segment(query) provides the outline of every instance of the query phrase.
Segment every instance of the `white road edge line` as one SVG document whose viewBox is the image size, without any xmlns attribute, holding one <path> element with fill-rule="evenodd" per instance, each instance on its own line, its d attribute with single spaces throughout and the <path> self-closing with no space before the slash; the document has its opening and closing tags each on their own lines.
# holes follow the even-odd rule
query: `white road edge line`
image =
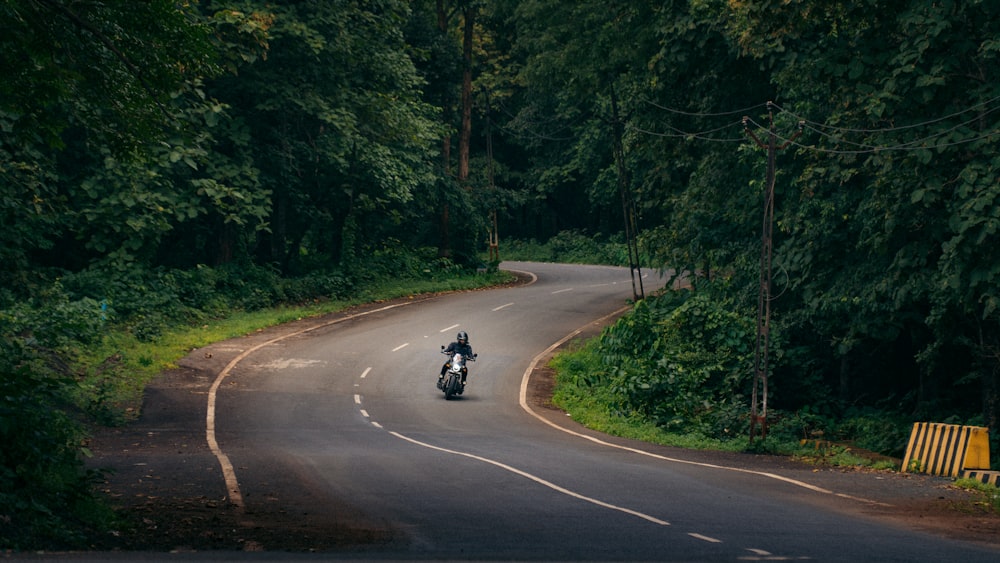
<svg viewBox="0 0 1000 563">
<path fill-rule="evenodd" d="M 279 341 L 315 330 L 374 313 L 380 312 L 414 303 L 407 301 L 339 318 L 274 338 L 249 348 L 230 361 L 217 375 L 208 393 L 206 419 L 206 440 L 209 448 L 220 464 L 226 484 L 230 503 L 240 510 L 244 508 L 243 498 L 233 466 L 228 457 L 220 448 L 217 441 L 215 428 L 216 418 L 215 411 L 218 390 L 223 380 L 227 377 L 237 364 L 251 354 L 264 347 Z"/>
<path fill-rule="evenodd" d="M 487 458 L 464 452 L 444 448 L 416 440 L 394 431 L 389 431 L 391 435 L 419 446 L 442 452 L 469 458 L 495 466 L 528 479 L 565 495 L 594 504 L 601 507 L 625 513 L 662 526 L 670 526 L 668 522 L 640 512 L 601 501 L 569 490 L 531 474 L 500 462 Z"/>
<path fill-rule="evenodd" d="M 522 274 L 530 277 L 532 279 L 523 286 L 533 285 L 538 280 L 537 275 L 532 272 L 517 270 L 506 269 L 505 271 Z"/>
<path fill-rule="evenodd" d="M 572 291 L 575 289 L 573 288 L 565 288 L 565 289 L 553 291 L 553 292 L 550 293 L 553 295 L 566 292 Z"/>
<path fill-rule="evenodd" d="M 664 456 L 639 449 L 620 445 L 608 442 L 595 437 L 586 435 L 558 425 L 546 419 L 537 413 L 527 404 L 527 390 L 531 375 L 540 361 L 547 355 L 569 340 L 582 332 L 586 327 L 596 323 L 602 323 L 608 319 L 613 317 L 630 309 L 626 306 L 584 326 L 572 332 L 549 347 L 534 358 L 529 365 L 523 375 L 520 388 L 519 403 L 523 410 L 548 426 L 571 435 L 587 440 L 597 444 L 646 456 L 670 462 L 757 475 L 784 482 L 819 493 L 832 495 L 859 501 L 872 505 L 883 506 L 892 506 L 885 503 L 838 493 L 791 478 L 771 473 L 680 459 Z"/>
</svg>

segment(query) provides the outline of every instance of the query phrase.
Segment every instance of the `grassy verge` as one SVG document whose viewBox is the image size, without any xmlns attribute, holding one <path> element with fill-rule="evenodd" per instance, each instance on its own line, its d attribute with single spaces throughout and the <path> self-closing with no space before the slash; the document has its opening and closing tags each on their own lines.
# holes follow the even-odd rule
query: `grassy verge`
<svg viewBox="0 0 1000 563">
<path fill-rule="evenodd" d="M 557 354 L 548 365 L 556 371 L 556 384 L 552 402 L 567 412 L 573 419 L 589 428 L 612 435 L 662 445 L 704 450 L 765 453 L 788 456 L 816 465 L 844 467 L 863 467 L 874 470 L 898 470 L 898 462 L 844 445 L 825 444 L 820 447 L 794 439 L 770 437 L 751 443 L 742 428 L 723 429 L 724 438 L 713 437 L 697 430 L 682 432 L 669 432 L 637 413 L 624 411 L 616 406 L 618 402 L 606 377 L 602 375 L 607 369 L 602 363 L 596 340 L 591 340 L 573 349 Z"/>
<path fill-rule="evenodd" d="M 625 412 L 615 408 L 615 400 L 608 386 L 593 383 L 592 375 L 604 371 L 597 353 L 595 341 L 590 341 L 577 348 L 556 355 L 548 366 L 557 371 L 553 403 L 563 409 L 576 421 L 590 428 L 613 435 L 657 444 L 695 449 L 709 449 L 727 451 L 745 451 L 748 446 L 747 440 L 737 437 L 730 440 L 722 440 L 711 438 L 695 432 L 682 434 L 667 432 L 638 414 Z"/>
</svg>

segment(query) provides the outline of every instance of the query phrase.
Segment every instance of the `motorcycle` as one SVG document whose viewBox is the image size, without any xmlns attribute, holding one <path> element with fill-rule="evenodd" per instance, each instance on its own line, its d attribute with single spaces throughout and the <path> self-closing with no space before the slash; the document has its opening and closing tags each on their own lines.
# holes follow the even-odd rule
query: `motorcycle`
<svg viewBox="0 0 1000 563">
<path fill-rule="evenodd" d="M 455 353 L 450 360 L 444 376 L 438 380 L 437 387 L 444 392 L 446 400 L 450 400 L 454 396 L 463 394 L 464 389 L 463 379 L 467 372 L 466 361 L 476 361 L 478 354 L 474 354 L 470 356 L 464 356 L 460 353 Z M 444 351 L 442 346 L 442 353 L 448 355 L 449 353 Z"/>
</svg>

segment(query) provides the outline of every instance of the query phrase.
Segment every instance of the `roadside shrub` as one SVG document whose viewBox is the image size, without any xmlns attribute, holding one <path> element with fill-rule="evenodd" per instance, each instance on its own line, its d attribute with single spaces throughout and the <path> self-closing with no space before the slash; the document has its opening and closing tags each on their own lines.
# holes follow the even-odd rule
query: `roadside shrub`
<svg viewBox="0 0 1000 563">
<path fill-rule="evenodd" d="M 283 280 L 283 293 L 288 301 L 294 303 L 301 303 L 318 299 L 345 299 L 351 295 L 356 286 L 347 276 L 335 272 L 333 273 L 315 273 L 299 278 Z"/>
<path fill-rule="evenodd" d="M 899 458 L 903 457 L 913 423 L 906 416 L 886 410 L 877 410 L 869 408 L 863 410 L 846 412 L 836 428 L 835 439 L 839 441 L 852 442 L 858 447 L 873 451 L 885 455 Z"/>
<path fill-rule="evenodd" d="M 90 298 L 85 298 L 73 300 L 58 281 L 40 296 L 28 302 L 18 302 L 4 310 L 0 310 L 0 327 L 4 336 L 16 335 L 44 348 L 70 350 L 96 342 L 104 333 L 110 312 L 106 304 Z"/>
<path fill-rule="evenodd" d="M 550 239 L 548 243 L 553 261 L 569 263 L 590 263 L 593 259 L 601 254 L 598 243 L 581 231 L 575 230 L 565 230 Z"/>
<path fill-rule="evenodd" d="M 80 531 L 97 517 L 106 517 L 108 512 L 100 510 L 91 492 L 90 482 L 94 476 L 83 469 L 81 455 L 86 452 L 82 445 L 85 435 L 81 425 L 69 416 L 70 390 L 74 384 L 71 378 L 59 372 L 60 362 L 52 355 L 28 346 L 18 338 L 2 337 L 0 341 L 0 444 L 0 538 L 0 548 L 13 549 L 37 545 L 74 546 L 81 540 Z"/>
<path fill-rule="evenodd" d="M 669 431 L 696 431 L 715 438 L 726 439 L 736 435 L 741 411 L 746 412 L 745 393 L 751 377 L 754 330 L 753 321 L 736 311 L 731 302 L 720 300 L 706 291 L 643 300 L 627 315 L 602 335 L 600 347 L 604 363 L 610 374 L 610 388 L 622 412 L 636 412 Z"/>
<path fill-rule="evenodd" d="M 543 243 L 541 243 L 534 239 L 520 240 L 514 240 L 504 241 L 500 249 L 502 258 L 506 260 L 548 262 L 552 261 L 552 254 L 549 248 Z"/>
<path fill-rule="evenodd" d="M 780 442 L 795 443 L 805 439 L 833 440 L 836 422 L 830 413 L 823 412 L 819 409 L 805 406 L 793 412 L 785 412 L 777 410 L 772 410 L 769 417 L 768 438 L 773 441 Z"/>
<path fill-rule="evenodd" d="M 285 301 L 286 297 L 280 273 L 275 268 L 251 264 L 228 263 L 217 268 L 218 274 L 216 288 L 219 292 L 228 297 L 231 308 L 253 311 L 259 310 Z"/>
<path fill-rule="evenodd" d="M 198 310 L 187 305 L 181 297 L 181 291 L 190 291 L 190 283 L 186 287 L 176 272 L 165 270 L 148 271 L 135 264 L 107 264 L 64 276 L 61 280 L 66 289 L 69 298 L 83 303 L 96 302 L 100 304 L 100 319 L 108 325 L 129 327 L 141 341 L 150 341 L 161 334 L 166 322 L 170 320 L 186 320 L 197 316 Z M 46 304 L 50 306 L 54 299 L 49 298 Z"/>
</svg>

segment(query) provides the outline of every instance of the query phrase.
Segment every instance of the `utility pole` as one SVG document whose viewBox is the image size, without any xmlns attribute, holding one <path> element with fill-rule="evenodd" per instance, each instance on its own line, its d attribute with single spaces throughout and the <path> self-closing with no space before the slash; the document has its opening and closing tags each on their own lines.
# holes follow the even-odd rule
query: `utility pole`
<svg viewBox="0 0 1000 563">
<path fill-rule="evenodd" d="M 625 165 L 622 138 L 621 122 L 618 109 L 616 93 L 612 82 L 610 89 L 612 109 L 613 151 L 617 167 L 619 190 L 622 201 L 626 242 L 627 242 L 634 301 L 639 301 L 645 298 L 638 250 L 636 213 L 634 200 L 628 189 L 627 169 Z"/>
<path fill-rule="evenodd" d="M 489 239 L 488 242 L 490 267 L 494 264 L 499 265 L 500 260 L 499 253 L 499 243 L 497 213 L 497 195 L 495 183 L 494 161 L 492 135 L 492 118 L 489 92 L 487 90 L 486 97 L 486 113 L 487 117 L 486 122 L 487 132 L 486 141 L 487 145 L 488 179 L 490 191 L 493 201 L 491 209 L 489 213 L 490 224 L 488 228 Z"/>
<path fill-rule="evenodd" d="M 799 122 L 798 131 L 783 143 L 778 145 L 774 127 L 773 112 L 773 102 L 767 102 L 769 120 L 767 142 L 762 142 L 748 126 L 749 118 L 744 116 L 742 121 L 745 131 L 759 147 L 767 149 L 767 168 L 766 172 L 760 265 L 760 281 L 755 352 L 754 376 L 751 403 L 749 438 L 753 442 L 759 423 L 762 439 L 766 439 L 767 429 L 768 376 L 768 359 L 770 328 L 770 311 L 772 276 L 775 171 L 776 152 L 789 146 L 802 132 L 803 122 Z"/>
</svg>

